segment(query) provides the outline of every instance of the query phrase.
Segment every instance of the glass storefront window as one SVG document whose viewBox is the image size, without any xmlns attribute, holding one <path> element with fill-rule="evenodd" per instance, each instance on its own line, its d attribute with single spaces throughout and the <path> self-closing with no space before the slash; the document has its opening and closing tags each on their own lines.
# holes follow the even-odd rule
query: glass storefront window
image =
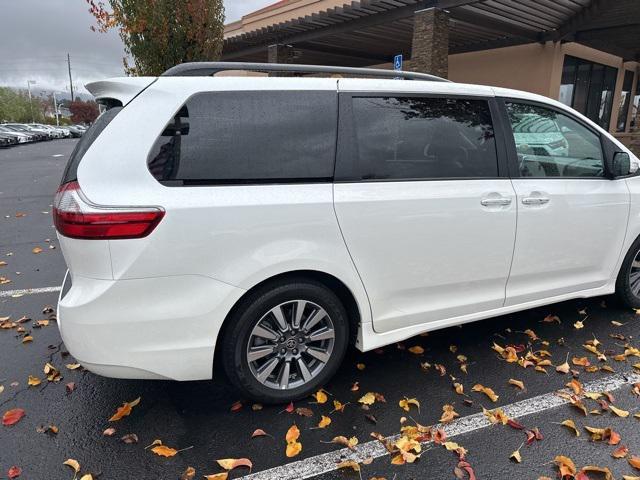
<svg viewBox="0 0 640 480">
<path fill-rule="evenodd" d="M 570 56 L 565 56 L 559 99 L 563 103 L 575 109 L 608 130 L 611 116 L 617 73 L 618 69 Z"/>
<path fill-rule="evenodd" d="M 631 103 L 631 91 L 633 86 L 634 72 L 627 70 L 625 73 L 623 86 L 620 101 L 620 107 L 617 122 L 616 132 L 624 132 L 626 128 L 626 123 L 628 115 L 630 103 Z"/>
</svg>

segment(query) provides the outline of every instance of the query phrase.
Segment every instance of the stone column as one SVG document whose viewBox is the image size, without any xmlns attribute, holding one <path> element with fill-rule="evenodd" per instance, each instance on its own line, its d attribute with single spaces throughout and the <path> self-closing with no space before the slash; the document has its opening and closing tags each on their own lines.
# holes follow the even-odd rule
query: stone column
<svg viewBox="0 0 640 480">
<path fill-rule="evenodd" d="M 449 32 L 449 13 L 437 8 L 429 8 L 415 12 L 411 60 L 411 70 L 418 72 L 427 73 L 447 78 L 448 74 Z"/>
<path fill-rule="evenodd" d="M 294 63 L 294 48 L 292 45 L 278 44 L 268 45 L 268 63 L 290 64 Z"/>
</svg>

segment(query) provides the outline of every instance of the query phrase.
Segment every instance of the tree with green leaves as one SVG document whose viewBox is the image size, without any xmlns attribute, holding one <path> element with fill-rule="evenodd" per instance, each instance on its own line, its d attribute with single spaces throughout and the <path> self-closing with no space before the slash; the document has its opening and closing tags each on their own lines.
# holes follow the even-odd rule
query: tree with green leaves
<svg viewBox="0 0 640 480">
<path fill-rule="evenodd" d="M 219 60 L 222 52 L 224 24 L 224 8 L 222 0 L 87 0 L 91 14 L 96 18 L 97 25 L 90 28 L 95 31 L 105 32 L 112 28 L 117 29 L 124 44 L 126 54 L 133 59 L 133 65 L 129 65 L 127 58 L 123 60 L 126 73 L 130 75 L 140 75 L 157 76 L 174 65 L 185 62 Z"/>
</svg>

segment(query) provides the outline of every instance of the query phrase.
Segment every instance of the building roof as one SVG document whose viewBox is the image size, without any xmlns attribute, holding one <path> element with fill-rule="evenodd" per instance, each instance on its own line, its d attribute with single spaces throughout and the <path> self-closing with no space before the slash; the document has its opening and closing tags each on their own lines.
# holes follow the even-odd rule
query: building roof
<svg viewBox="0 0 640 480">
<path fill-rule="evenodd" d="M 410 57 L 413 32 L 413 13 L 422 8 L 438 7 L 450 11 L 450 53 L 454 54 L 549 40 L 560 41 L 575 41 L 622 57 L 626 60 L 637 60 L 640 56 L 640 10 L 637 0 L 359 0 L 250 31 L 225 38 L 223 59 L 233 61 L 266 61 L 266 50 L 269 45 L 277 43 L 294 45 L 300 63 L 325 63 L 360 66 L 389 62 L 398 52 Z M 266 8 L 278 8 L 292 0 L 285 0 Z"/>
</svg>

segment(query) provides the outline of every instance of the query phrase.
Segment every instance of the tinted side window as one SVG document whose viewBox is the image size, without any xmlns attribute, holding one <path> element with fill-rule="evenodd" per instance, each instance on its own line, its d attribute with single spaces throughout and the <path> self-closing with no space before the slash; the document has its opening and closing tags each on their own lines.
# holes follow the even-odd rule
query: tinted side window
<svg viewBox="0 0 640 480">
<path fill-rule="evenodd" d="M 520 173 L 522 177 L 602 177 L 604 170 L 603 152 L 599 135 L 568 116 L 551 109 L 528 104 L 507 102 L 506 105 L 517 151 Z"/>
<path fill-rule="evenodd" d="M 414 97 L 353 97 L 353 110 L 357 161 L 362 179 L 414 179 L 498 177 L 498 164 L 494 132 L 488 103 L 484 100 Z"/>
<path fill-rule="evenodd" d="M 169 185 L 227 184 L 302 181 L 330 181 L 333 176 L 337 127 L 337 94 L 333 92 L 243 92 L 202 93 L 191 97 L 158 139 L 149 157 L 149 169 L 156 179 Z"/>
<path fill-rule="evenodd" d="M 104 112 L 82 136 L 71 154 L 64 171 L 62 181 L 62 185 L 77 180 L 77 170 L 81 160 L 90 147 L 108 125 L 117 115 L 121 111 L 123 107 L 115 107 Z"/>
</svg>

